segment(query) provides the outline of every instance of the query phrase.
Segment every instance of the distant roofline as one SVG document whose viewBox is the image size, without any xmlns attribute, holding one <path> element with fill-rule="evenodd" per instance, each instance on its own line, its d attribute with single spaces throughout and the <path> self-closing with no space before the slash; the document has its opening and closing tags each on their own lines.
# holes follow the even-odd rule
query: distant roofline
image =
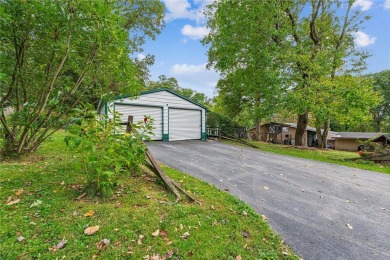
<svg viewBox="0 0 390 260">
<path fill-rule="evenodd" d="M 377 138 L 382 135 L 384 135 L 384 133 L 374 132 L 335 132 L 335 134 L 334 138 L 337 139 L 370 139 Z"/>
</svg>

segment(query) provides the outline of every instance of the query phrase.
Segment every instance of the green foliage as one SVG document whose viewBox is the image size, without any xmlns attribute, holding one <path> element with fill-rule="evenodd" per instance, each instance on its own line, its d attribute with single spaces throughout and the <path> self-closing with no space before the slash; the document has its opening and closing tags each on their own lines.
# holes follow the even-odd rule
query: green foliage
<svg viewBox="0 0 390 260">
<path fill-rule="evenodd" d="M 212 127 L 222 127 L 223 129 L 226 128 L 231 127 L 238 126 L 232 119 L 228 117 L 215 112 L 211 112 L 207 113 L 207 126 Z"/>
<path fill-rule="evenodd" d="M 86 111 L 74 118 L 71 125 L 67 129 L 68 136 L 66 136 L 64 140 L 67 146 L 73 151 L 77 151 L 80 156 L 81 169 L 87 177 L 87 189 L 91 195 L 100 195 L 104 197 L 112 196 L 116 182 L 117 175 L 123 171 L 129 171 L 134 172 L 139 171 L 139 167 L 144 163 L 146 146 L 142 141 L 149 140 L 152 133 L 152 121 L 150 118 L 146 123 L 140 122 L 132 125 L 133 132 L 124 134 L 123 128 L 120 124 L 120 115 L 114 113 L 113 119 L 103 118 L 99 118 L 95 111 Z"/>
<path fill-rule="evenodd" d="M 210 32 L 203 40 L 203 44 L 209 47 L 208 57 L 209 65 L 221 72 L 222 78 L 218 83 L 220 107 L 230 116 L 236 120 L 250 114 L 254 121 L 267 120 L 275 113 L 281 110 L 287 110 L 299 115 L 298 129 L 295 140 L 301 140 L 308 121 L 305 119 L 310 111 L 314 119 L 319 139 L 322 138 L 321 129 L 329 130 L 329 120 L 334 117 L 344 122 L 352 121 L 358 118 L 367 118 L 367 111 L 378 102 L 370 84 L 357 75 L 365 68 L 365 60 L 368 56 L 367 52 L 356 47 L 353 38 L 353 33 L 357 31 L 365 19 L 360 11 L 352 10 L 353 2 L 315 0 L 309 1 L 247 1 L 230 0 L 215 2 L 209 6 L 206 15 L 209 19 L 208 25 Z"/>
<path fill-rule="evenodd" d="M 282 240 L 252 208 L 230 194 L 179 171 L 163 166 L 165 173 L 176 182 L 182 181 L 183 188 L 191 193 L 200 203 L 189 203 L 185 202 L 173 204 L 174 199 L 165 188 L 157 183 L 158 177 L 146 173 L 136 178 L 129 178 L 125 175 L 118 175 L 118 188 L 112 199 L 104 201 L 85 197 L 79 200 L 74 200 L 83 192 L 80 188 L 84 182 L 85 176 L 78 173 L 80 156 L 67 148 L 63 139 L 65 134 L 61 129 L 35 153 L 27 156 L 24 161 L 0 162 L 0 197 L 5 199 L 0 208 L 0 259 L 60 259 L 64 258 L 75 259 L 90 259 L 97 256 L 102 259 L 143 259 L 147 255 L 159 254 L 161 258 L 168 252 L 175 250 L 172 259 L 188 259 L 191 251 L 194 259 L 235 259 L 238 254 L 244 259 L 259 259 L 260 255 L 275 255 L 284 259 L 300 259 L 286 248 Z M 84 229 L 98 224 L 101 229 L 95 234 L 89 237 L 83 233 Z M 100 252 L 95 245 L 104 238 L 108 239 L 112 242 Z M 5 200 L 11 196 L 21 201 L 13 206 L 6 205 Z M 150 235 L 158 229 L 165 230 L 168 235 L 155 237 Z M 52 250 L 63 238 L 68 241 L 63 249 Z M 251 235 L 245 239 L 241 233 L 246 229 Z M 184 240 L 180 237 L 188 230 L 190 237 Z M 90 217 L 84 216 L 90 209 L 96 213 Z M 140 234 L 144 236 L 141 245 L 136 244 Z M 29 207 L 38 200 L 42 200 L 41 204 L 35 207 Z M 25 238 L 21 243 L 17 241 L 19 234 Z M 18 196 L 14 195 L 20 189 L 24 191 Z M 284 256 L 285 252 L 290 252 L 291 256 Z M 248 213 L 246 217 L 242 214 L 244 210 Z M 167 237 L 172 244 L 167 244 Z M 215 220 L 217 225 L 212 225 Z"/>
<path fill-rule="evenodd" d="M 81 102 L 96 104 L 102 98 L 108 100 L 121 93 L 132 94 L 138 93 L 142 87 L 142 75 L 147 64 L 139 64 L 129 58 L 132 53 L 140 51 L 146 37 L 154 38 L 163 25 L 164 6 L 159 0 L 109 1 L 38 1 L 6 0 L 1 2 L 0 17 L 1 21 L 0 40 L 0 92 L 2 96 L 0 100 L 0 108 L 1 136 L 4 141 L 3 153 L 8 155 L 13 154 L 18 155 L 34 151 L 54 132 L 69 123 L 68 113 Z M 7 108 L 13 111 L 10 116 L 2 112 Z"/>
<path fill-rule="evenodd" d="M 282 15 L 282 7 L 278 8 L 277 2 L 257 1 L 218 1 L 210 5 L 206 14 L 208 18 L 209 35 L 204 38 L 203 44 L 209 47 L 208 56 L 209 66 L 221 72 L 222 77 L 217 84 L 218 94 L 224 102 L 220 103 L 226 114 L 235 119 L 240 118 L 242 114 L 249 113 L 254 120 L 267 118 L 275 111 L 280 103 L 283 90 L 287 84 L 286 78 L 282 77 L 284 64 L 279 61 L 283 58 L 281 49 L 285 46 L 275 44 L 272 40 L 278 38 L 283 39 L 286 35 L 284 31 L 278 31 L 274 29 L 276 24 L 275 17 Z M 278 1 L 282 6 L 287 1 Z"/>
<path fill-rule="evenodd" d="M 382 99 L 380 103 L 375 107 L 371 111 L 373 118 L 373 124 L 375 131 L 379 132 L 384 130 L 384 132 L 390 132 L 390 70 L 386 70 L 376 73 L 367 75 L 367 77 L 373 80 L 374 89 Z"/>
</svg>

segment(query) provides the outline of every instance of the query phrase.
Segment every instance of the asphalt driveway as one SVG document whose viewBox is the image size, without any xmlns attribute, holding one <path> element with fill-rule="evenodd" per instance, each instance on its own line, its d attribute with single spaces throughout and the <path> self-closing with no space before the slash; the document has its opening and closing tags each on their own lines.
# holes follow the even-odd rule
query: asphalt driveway
<svg viewBox="0 0 390 260">
<path fill-rule="evenodd" d="M 267 216 L 272 227 L 283 236 L 286 243 L 305 259 L 390 259 L 390 175 L 361 170 L 337 165 L 263 152 L 259 150 L 209 141 L 178 141 L 174 142 L 158 142 L 147 144 L 156 159 L 165 164 L 213 184 L 221 189 L 225 189 L 250 205 L 259 213 Z"/>
</svg>

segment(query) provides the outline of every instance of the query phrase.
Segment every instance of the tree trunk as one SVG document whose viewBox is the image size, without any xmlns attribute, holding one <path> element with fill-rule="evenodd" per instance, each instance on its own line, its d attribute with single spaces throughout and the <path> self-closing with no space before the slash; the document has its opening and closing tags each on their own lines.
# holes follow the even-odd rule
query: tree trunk
<svg viewBox="0 0 390 260">
<path fill-rule="evenodd" d="M 260 132 L 261 121 L 259 118 L 256 122 L 256 140 L 261 141 L 261 130 Z"/>
<path fill-rule="evenodd" d="M 297 127 L 295 135 L 295 145 L 299 146 L 303 146 L 304 145 L 303 136 L 306 130 L 306 128 L 308 124 L 308 116 L 309 112 L 308 111 L 304 113 L 299 115 L 298 116 Z"/>
<path fill-rule="evenodd" d="M 322 149 L 326 148 L 327 144 L 327 138 L 329 131 L 330 121 L 329 117 L 324 123 L 323 125 L 323 129 L 321 129 L 321 124 L 316 124 L 316 129 L 318 141 L 318 148 Z M 324 131 L 321 131 L 322 130 Z"/>
</svg>

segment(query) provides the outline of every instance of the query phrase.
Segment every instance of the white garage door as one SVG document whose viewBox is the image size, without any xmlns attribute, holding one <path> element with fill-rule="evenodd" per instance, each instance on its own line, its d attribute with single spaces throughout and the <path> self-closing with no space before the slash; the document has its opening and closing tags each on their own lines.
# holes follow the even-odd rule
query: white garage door
<svg viewBox="0 0 390 260">
<path fill-rule="evenodd" d="M 201 139 L 201 110 L 191 110 L 177 109 L 169 108 L 169 141 L 179 140 L 196 139 Z"/>
<path fill-rule="evenodd" d="M 115 111 L 121 113 L 121 121 L 125 123 L 128 119 L 128 116 L 131 115 L 133 116 L 133 123 L 136 123 L 140 121 L 143 121 L 145 116 L 150 116 L 154 121 L 154 128 L 153 130 L 154 136 L 150 136 L 152 140 L 162 140 L 163 125 L 162 114 L 162 107 L 155 107 L 139 106 L 129 105 L 115 104 Z"/>
</svg>

